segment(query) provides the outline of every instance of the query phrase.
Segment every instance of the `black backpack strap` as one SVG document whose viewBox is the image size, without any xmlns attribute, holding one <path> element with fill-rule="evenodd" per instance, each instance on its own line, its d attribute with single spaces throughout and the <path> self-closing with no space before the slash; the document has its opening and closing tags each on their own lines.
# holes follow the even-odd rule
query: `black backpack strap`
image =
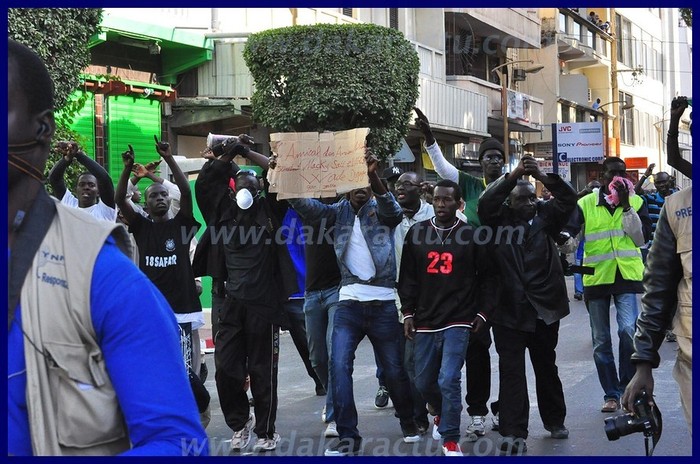
<svg viewBox="0 0 700 464">
<path fill-rule="evenodd" d="M 22 286 L 36 254 L 57 212 L 55 203 L 49 196 L 44 189 L 41 189 L 30 209 L 25 215 L 22 221 L 10 253 L 8 275 L 8 331 L 12 323 L 16 307 L 19 302 Z"/>
</svg>

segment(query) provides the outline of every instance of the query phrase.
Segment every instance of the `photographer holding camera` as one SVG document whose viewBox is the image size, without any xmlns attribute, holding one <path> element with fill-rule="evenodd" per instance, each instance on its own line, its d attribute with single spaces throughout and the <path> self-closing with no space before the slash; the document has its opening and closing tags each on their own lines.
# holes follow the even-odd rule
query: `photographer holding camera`
<svg viewBox="0 0 700 464">
<path fill-rule="evenodd" d="M 692 186 L 667 197 L 661 211 L 653 241 L 648 257 L 643 280 L 645 294 L 642 298 L 642 309 L 636 324 L 632 362 L 636 367 L 636 372 L 626 388 L 622 398 L 622 404 L 628 411 L 634 411 L 634 403 L 641 392 L 646 391 L 649 402 L 653 403 L 654 382 L 651 369 L 658 367 L 660 360 L 658 350 L 664 339 L 666 329 L 672 326 L 677 339 L 679 348 L 673 374 L 679 385 L 681 401 L 689 430 L 692 436 Z M 686 97 L 679 97 L 680 105 L 672 105 L 671 126 L 669 130 L 669 145 L 673 134 L 677 134 L 679 117 L 688 105 Z M 672 151 L 669 146 L 669 157 Z"/>
</svg>

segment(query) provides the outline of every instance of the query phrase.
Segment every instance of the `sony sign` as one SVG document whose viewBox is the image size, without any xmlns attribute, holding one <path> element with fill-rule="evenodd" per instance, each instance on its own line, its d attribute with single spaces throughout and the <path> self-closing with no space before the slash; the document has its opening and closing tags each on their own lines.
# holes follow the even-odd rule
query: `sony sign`
<svg viewBox="0 0 700 464">
<path fill-rule="evenodd" d="M 558 161 L 574 163 L 591 162 L 596 162 L 601 161 L 604 157 L 604 142 L 602 122 L 580 122 L 578 123 L 568 123 L 556 124 L 556 141 L 557 145 L 553 151 L 558 154 Z"/>
</svg>

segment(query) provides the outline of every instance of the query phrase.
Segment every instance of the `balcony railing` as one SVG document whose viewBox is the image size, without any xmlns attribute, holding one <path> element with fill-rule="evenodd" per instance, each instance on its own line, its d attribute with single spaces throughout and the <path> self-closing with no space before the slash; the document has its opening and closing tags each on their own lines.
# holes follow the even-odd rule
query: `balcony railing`
<svg viewBox="0 0 700 464">
<path fill-rule="evenodd" d="M 420 94 L 416 104 L 429 118 L 432 126 L 458 132 L 467 132 L 478 135 L 485 135 L 487 131 L 488 105 L 488 98 L 484 95 L 434 80 L 420 77 Z"/>
</svg>

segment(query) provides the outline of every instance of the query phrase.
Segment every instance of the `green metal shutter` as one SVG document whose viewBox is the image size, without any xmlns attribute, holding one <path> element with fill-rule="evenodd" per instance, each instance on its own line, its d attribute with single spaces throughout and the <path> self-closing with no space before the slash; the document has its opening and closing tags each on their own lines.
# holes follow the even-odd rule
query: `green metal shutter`
<svg viewBox="0 0 700 464">
<path fill-rule="evenodd" d="M 116 186 L 123 169 L 121 154 L 128 149 L 130 143 L 134 150 L 136 162 L 143 164 L 160 158 L 155 149 L 154 134 L 160 139 L 161 133 L 161 113 L 159 101 L 129 96 L 108 96 L 106 104 L 106 167 Z M 138 185 L 142 189 L 148 185 Z"/>
<path fill-rule="evenodd" d="M 78 141 L 87 155 L 93 159 L 95 158 L 95 119 L 94 94 L 77 90 L 70 95 L 69 101 L 77 101 L 84 93 L 87 98 L 83 107 L 74 117 L 72 123 L 67 126 L 78 134 L 81 138 Z M 57 119 L 60 118 L 60 112 L 57 112 Z"/>
</svg>

